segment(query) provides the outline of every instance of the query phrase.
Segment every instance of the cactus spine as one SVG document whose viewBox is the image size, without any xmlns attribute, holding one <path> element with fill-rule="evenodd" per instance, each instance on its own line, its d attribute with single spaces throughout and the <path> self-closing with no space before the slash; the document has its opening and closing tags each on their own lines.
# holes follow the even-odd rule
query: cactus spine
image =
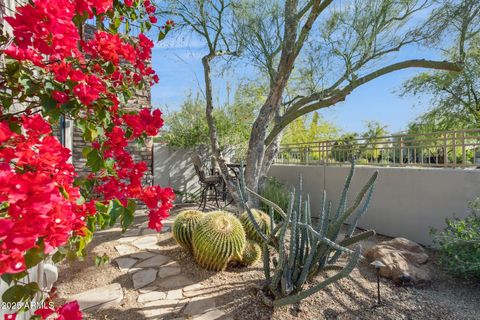
<svg viewBox="0 0 480 320">
<path fill-rule="evenodd" d="M 240 216 L 240 220 L 245 230 L 247 238 L 258 243 L 262 243 L 262 237 L 257 231 L 253 224 L 252 219 L 250 219 L 248 211 L 244 211 Z M 256 209 L 251 209 L 251 214 L 252 212 L 253 217 L 263 233 L 268 237 L 271 231 L 270 229 L 271 223 L 270 217 L 267 214 L 260 210 Z"/>
<path fill-rule="evenodd" d="M 192 240 L 193 254 L 198 264 L 204 268 L 215 271 L 225 270 L 230 261 L 241 261 L 246 241 L 245 232 L 239 220 L 233 215 L 227 212 L 221 211 L 215 211 L 205 215 L 198 223 L 194 231 Z"/>
<path fill-rule="evenodd" d="M 187 250 L 192 251 L 192 236 L 195 228 L 201 218 L 205 215 L 203 212 L 196 210 L 186 210 L 179 213 L 175 220 L 173 224 L 172 230 L 173 236 L 177 243 Z"/>
<path fill-rule="evenodd" d="M 356 223 L 368 208 L 372 195 L 378 172 L 374 173 L 357 195 L 351 206 L 347 206 L 347 195 L 354 172 L 354 163 L 353 161 L 340 198 L 340 202 L 336 210 L 332 210 L 331 202 L 327 202 L 325 190 L 321 199 L 318 223 L 312 223 L 309 197 L 302 198 L 302 181 L 300 177 L 299 190 L 291 193 L 288 210 L 284 212 L 279 206 L 246 187 L 242 171 L 237 186 L 237 190 L 241 201 L 248 212 L 251 224 L 260 236 L 263 253 L 264 274 L 267 286 L 263 288 L 269 292 L 263 296 L 263 301 L 268 305 L 276 307 L 296 303 L 344 277 L 350 274 L 360 258 L 360 248 L 358 244 L 353 251 L 348 247 L 375 234 L 374 230 L 370 230 L 353 235 L 356 228 Z M 275 210 L 282 218 L 275 228 L 268 235 L 262 228 L 261 223 L 256 220 L 254 210 L 247 206 L 248 193 L 257 197 L 270 207 L 270 211 Z M 304 284 L 321 273 L 329 270 L 340 270 L 335 274 L 305 290 Z M 341 226 L 352 216 L 352 223 L 346 234 L 339 240 Z M 346 265 L 342 266 L 336 264 L 338 258 L 342 253 L 350 256 Z M 269 246 L 273 248 L 277 254 L 273 261 L 273 271 L 269 255 Z M 289 231 L 290 245 L 286 246 L 287 229 Z"/>
</svg>

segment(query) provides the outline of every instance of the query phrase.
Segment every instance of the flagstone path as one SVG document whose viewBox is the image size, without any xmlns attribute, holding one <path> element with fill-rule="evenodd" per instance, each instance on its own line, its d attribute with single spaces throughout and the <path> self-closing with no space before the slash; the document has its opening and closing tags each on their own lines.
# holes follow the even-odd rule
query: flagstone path
<svg viewBox="0 0 480 320">
<path fill-rule="evenodd" d="M 170 229 L 172 220 L 166 222 L 164 227 L 160 233 L 148 229 L 145 222 L 124 233 L 121 238 L 117 239 L 115 249 L 121 255 L 113 260 L 120 271 L 131 276 L 133 287 L 138 293 L 137 302 L 143 305 L 141 312 L 145 319 L 190 319 L 201 320 L 230 319 L 223 311 L 216 308 L 217 306 L 214 295 L 205 290 L 204 286 L 183 275 L 181 266 L 178 262 L 167 256 L 159 253 L 161 248 L 157 243 L 171 236 Z M 114 283 L 103 287 L 93 289 L 77 294 L 70 298 L 77 300 L 83 310 L 96 308 L 101 309 L 111 306 L 122 301 L 123 297 L 123 291 L 120 283 Z"/>
</svg>

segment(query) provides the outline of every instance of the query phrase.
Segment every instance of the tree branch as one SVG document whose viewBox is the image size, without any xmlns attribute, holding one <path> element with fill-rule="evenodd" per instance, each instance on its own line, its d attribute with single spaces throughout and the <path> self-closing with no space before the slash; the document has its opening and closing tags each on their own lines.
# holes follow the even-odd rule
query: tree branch
<svg viewBox="0 0 480 320">
<path fill-rule="evenodd" d="M 439 61 L 420 59 L 408 60 L 392 64 L 370 73 L 351 82 L 342 89 L 334 91 L 332 95 L 324 100 L 325 92 L 317 92 L 298 101 L 294 104 L 293 108 L 289 109 L 283 116 L 279 124 L 274 127 L 265 140 L 265 145 L 269 145 L 282 130 L 295 119 L 303 115 L 321 108 L 325 108 L 333 105 L 340 101 L 342 101 L 356 88 L 368 82 L 387 74 L 400 70 L 410 68 L 424 68 L 458 72 L 462 70 L 462 66 L 456 63 L 445 61 Z"/>
</svg>

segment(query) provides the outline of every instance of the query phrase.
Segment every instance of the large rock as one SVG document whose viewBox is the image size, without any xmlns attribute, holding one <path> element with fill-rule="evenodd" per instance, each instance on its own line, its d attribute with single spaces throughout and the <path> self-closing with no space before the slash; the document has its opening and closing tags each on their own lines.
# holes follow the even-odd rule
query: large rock
<svg viewBox="0 0 480 320">
<path fill-rule="evenodd" d="M 364 254 L 370 261 L 380 260 L 385 266 L 380 268 L 380 276 L 391 279 L 396 283 L 401 284 L 413 284 L 417 286 L 424 286 L 431 283 L 431 278 L 428 270 L 424 264 L 428 261 L 428 256 L 425 251 L 421 246 L 414 242 L 404 238 L 396 238 L 392 240 L 380 243 L 367 250 Z"/>
</svg>

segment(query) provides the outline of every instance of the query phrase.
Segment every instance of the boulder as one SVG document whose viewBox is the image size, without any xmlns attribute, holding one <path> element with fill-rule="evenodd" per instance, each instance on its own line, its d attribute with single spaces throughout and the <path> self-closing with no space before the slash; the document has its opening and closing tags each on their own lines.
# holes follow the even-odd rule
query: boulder
<svg viewBox="0 0 480 320">
<path fill-rule="evenodd" d="M 431 284 L 431 278 L 427 268 L 424 264 L 428 261 L 428 256 L 423 247 L 414 242 L 404 238 L 395 238 L 393 240 L 382 242 L 368 249 L 363 255 L 370 261 L 380 260 L 385 266 L 380 268 L 380 276 L 391 279 L 398 284 L 412 284 L 419 287 Z"/>
</svg>

